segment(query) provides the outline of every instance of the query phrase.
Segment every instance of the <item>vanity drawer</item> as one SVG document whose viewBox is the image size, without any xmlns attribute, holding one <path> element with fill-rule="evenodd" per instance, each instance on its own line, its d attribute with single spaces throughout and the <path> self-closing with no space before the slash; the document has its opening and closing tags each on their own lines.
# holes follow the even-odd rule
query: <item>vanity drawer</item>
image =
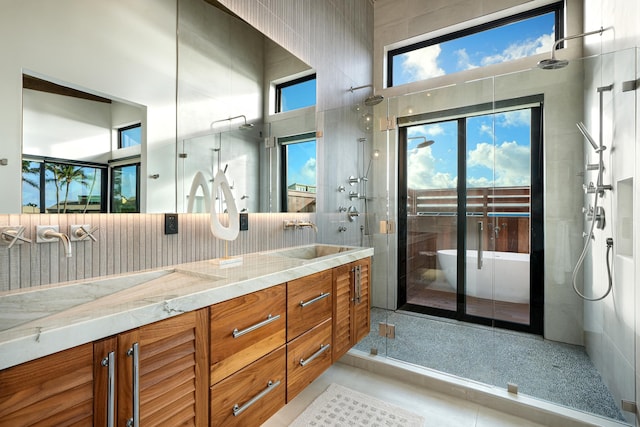
<svg viewBox="0 0 640 427">
<path fill-rule="evenodd" d="M 331 319 L 327 319 L 326 321 L 287 344 L 287 402 L 289 402 L 301 391 L 322 373 L 332 365 L 332 351 L 331 347 L 332 337 L 332 323 Z"/>
<path fill-rule="evenodd" d="M 210 373 L 210 385 L 214 384 L 262 357 L 285 343 L 286 337 L 286 287 L 284 283 L 273 287 L 239 297 L 211 306 L 210 311 L 210 356 L 211 360 Z"/>
<path fill-rule="evenodd" d="M 285 345 L 260 359 L 210 388 L 211 390 L 210 426 L 258 426 L 285 405 L 286 387 L 286 360 Z"/>
<path fill-rule="evenodd" d="M 332 316 L 332 270 L 326 270 L 321 272 L 307 276 L 288 282 L 287 293 L 287 340 L 290 341 Z"/>
</svg>

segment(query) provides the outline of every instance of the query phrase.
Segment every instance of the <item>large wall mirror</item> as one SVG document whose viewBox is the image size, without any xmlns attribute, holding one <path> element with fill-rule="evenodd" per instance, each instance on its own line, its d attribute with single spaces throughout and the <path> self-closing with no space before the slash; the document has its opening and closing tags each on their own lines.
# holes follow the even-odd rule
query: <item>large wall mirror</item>
<svg viewBox="0 0 640 427">
<path fill-rule="evenodd" d="M 177 0 L 171 7 L 147 0 L 132 5 L 121 3 L 62 3 L 35 16 L 31 12 L 33 0 L 16 3 L 0 22 L 21 41 L 12 46 L 0 68 L 1 87 L 9 96 L 0 101 L 1 121 L 7 141 L 16 141 L 16 146 L 2 148 L 0 178 L 7 184 L 0 192 L 3 202 L 0 213 L 186 212 L 190 186 L 194 175 L 201 170 L 210 180 L 218 169 L 225 169 L 239 208 L 249 212 L 280 212 L 286 209 L 286 181 L 282 171 L 293 168 L 294 161 L 283 156 L 283 140 L 316 134 L 316 103 L 279 111 L 280 89 L 293 81 L 315 78 L 314 70 L 213 0 Z M 304 161 L 295 160 L 310 170 L 315 164 L 315 152 Z M 315 192 L 315 181 L 308 179 L 306 189 Z M 121 145 L 121 130 L 127 143 Z"/>
<path fill-rule="evenodd" d="M 315 72 L 306 64 L 234 15 L 214 0 L 179 0 L 178 75 L 178 211 L 186 211 L 191 197 L 194 213 L 204 210 L 203 193 L 189 194 L 194 176 L 201 171 L 210 182 L 219 169 L 224 171 L 232 188 L 238 209 L 245 212 L 271 212 L 311 210 L 315 205 L 315 151 L 288 157 L 281 147 L 297 136 L 315 134 L 315 109 L 316 87 Z M 302 206 L 282 202 L 288 197 L 314 200 Z M 217 201 L 217 212 L 225 211 L 224 200 L 218 196 Z M 294 173 L 286 174 L 291 168 L 300 173 L 294 177 Z M 297 177 L 304 177 L 305 182 L 294 182 Z"/>
</svg>

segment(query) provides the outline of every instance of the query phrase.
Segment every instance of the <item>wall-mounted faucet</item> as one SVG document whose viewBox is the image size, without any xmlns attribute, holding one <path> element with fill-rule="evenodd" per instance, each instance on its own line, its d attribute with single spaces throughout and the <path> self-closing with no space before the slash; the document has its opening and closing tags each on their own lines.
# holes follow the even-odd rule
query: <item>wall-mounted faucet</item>
<svg viewBox="0 0 640 427">
<path fill-rule="evenodd" d="M 24 236 L 25 226 L 2 226 L 0 229 L 0 243 L 7 244 L 10 249 L 14 244 L 18 243 L 19 244 L 24 242 L 31 243 L 31 240 Z"/>
<path fill-rule="evenodd" d="M 72 257 L 72 250 L 70 241 L 69 237 L 65 234 L 59 232 L 59 225 L 51 225 L 47 226 L 43 225 L 38 225 L 36 228 L 36 243 L 48 243 L 55 242 L 59 240 L 62 243 L 66 257 Z"/>
<path fill-rule="evenodd" d="M 71 241 L 81 241 L 89 239 L 93 241 L 93 242 L 97 242 L 97 240 L 93 233 L 94 233 L 98 230 L 98 226 L 94 227 L 88 224 L 83 225 L 71 225 L 70 230 L 69 237 Z"/>
<path fill-rule="evenodd" d="M 283 223 L 283 229 L 287 230 L 287 229 L 291 228 L 295 229 L 308 228 L 313 228 L 316 233 L 318 232 L 318 228 L 317 227 L 314 223 L 310 221 L 290 220 L 284 220 Z"/>
</svg>

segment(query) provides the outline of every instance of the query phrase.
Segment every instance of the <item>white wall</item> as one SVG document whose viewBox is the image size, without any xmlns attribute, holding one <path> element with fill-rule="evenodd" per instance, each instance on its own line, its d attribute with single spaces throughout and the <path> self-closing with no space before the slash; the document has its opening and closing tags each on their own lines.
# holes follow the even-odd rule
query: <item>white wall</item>
<svg viewBox="0 0 640 427">
<path fill-rule="evenodd" d="M 16 1 L 1 0 L 0 37 L 3 55 L 0 67 L 0 124 L 3 142 L 0 148 L 0 157 L 9 159 L 8 166 L 0 166 L 0 181 L 6 184 L 0 187 L 1 212 L 20 212 L 21 169 L 19 160 L 21 155 L 22 73 L 26 71 L 82 90 L 130 101 L 147 107 L 148 153 L 143 162 L 141 187 L 153 202 L 143 208 L 150 212 L 175 211 L 174 163 L 175 141 L 176 0 L 142 0 L 133 2 L 118 0 L 106 2 L 98 0 L 62 0 L 54 2 L 33 0 Z M 161 178 L 148 181 L 145 176 L 158 172 Z"/>
<path fill-rule="evenodd" d="M 106 163 L 110 159 L 111 147 L 111 104 L 49 93 L 25 89 L 23 93 L 23 153 L 30 155 Z"/>
</svg>

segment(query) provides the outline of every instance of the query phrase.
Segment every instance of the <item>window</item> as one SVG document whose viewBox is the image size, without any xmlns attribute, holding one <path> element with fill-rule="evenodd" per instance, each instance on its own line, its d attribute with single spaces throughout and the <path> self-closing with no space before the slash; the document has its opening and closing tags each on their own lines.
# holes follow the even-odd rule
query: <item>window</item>
<svg viewBox="0 0 640 427">
<path fill-rule="evenodd" d="M 117 166 L 112 167 L 111 194 L 111 212 L 116 213 L 136 213 L 140 212 L 139 197 L 139 188 L 140 162 L 133 164 Z"/>
<path fill-rule="evenodd" d="M 290 81 L 276 85 L 276 113 L 284 112 L 312 106 L 316 105 L 316 74 L 306 76 Z"/>
<path fill-rule="evenodd" d="M 101 165 L 95 165 L 81 164 L 59 160 L 53 161 L 43 159 L 39 160 L 23 160 L 22 167 L 22 175 L 23 213 L 85 213 L 106 212 L 106 205 L 105 201 L 106 187 L 104 188 L 106 167 Z"/>
<path fill-rule="evenodd" d="M 282 181 L 283 185 L 282 198 L 282 212 L 316 212 L 316 146 L 315 133 L 310 133 L 293 137 L 283 138 L 279 140 L 282 148 Z"/>
<path fill-rule="evenodd" d="M 135 146 L 141 144 L 141 124 L 137 124 L 129 126 L 118 129 L 118 148 L 120 149 Z"/>
<path fill-rule="evenodd" d="M 387 65 L 387 86 L 391 87 L 476 68 L 510 61 L 550 51 L 555 41 L 563 36 L 563 3 L 556 3 L 544 7 L 453 33 L 389 51 Z"/>
</svg>

